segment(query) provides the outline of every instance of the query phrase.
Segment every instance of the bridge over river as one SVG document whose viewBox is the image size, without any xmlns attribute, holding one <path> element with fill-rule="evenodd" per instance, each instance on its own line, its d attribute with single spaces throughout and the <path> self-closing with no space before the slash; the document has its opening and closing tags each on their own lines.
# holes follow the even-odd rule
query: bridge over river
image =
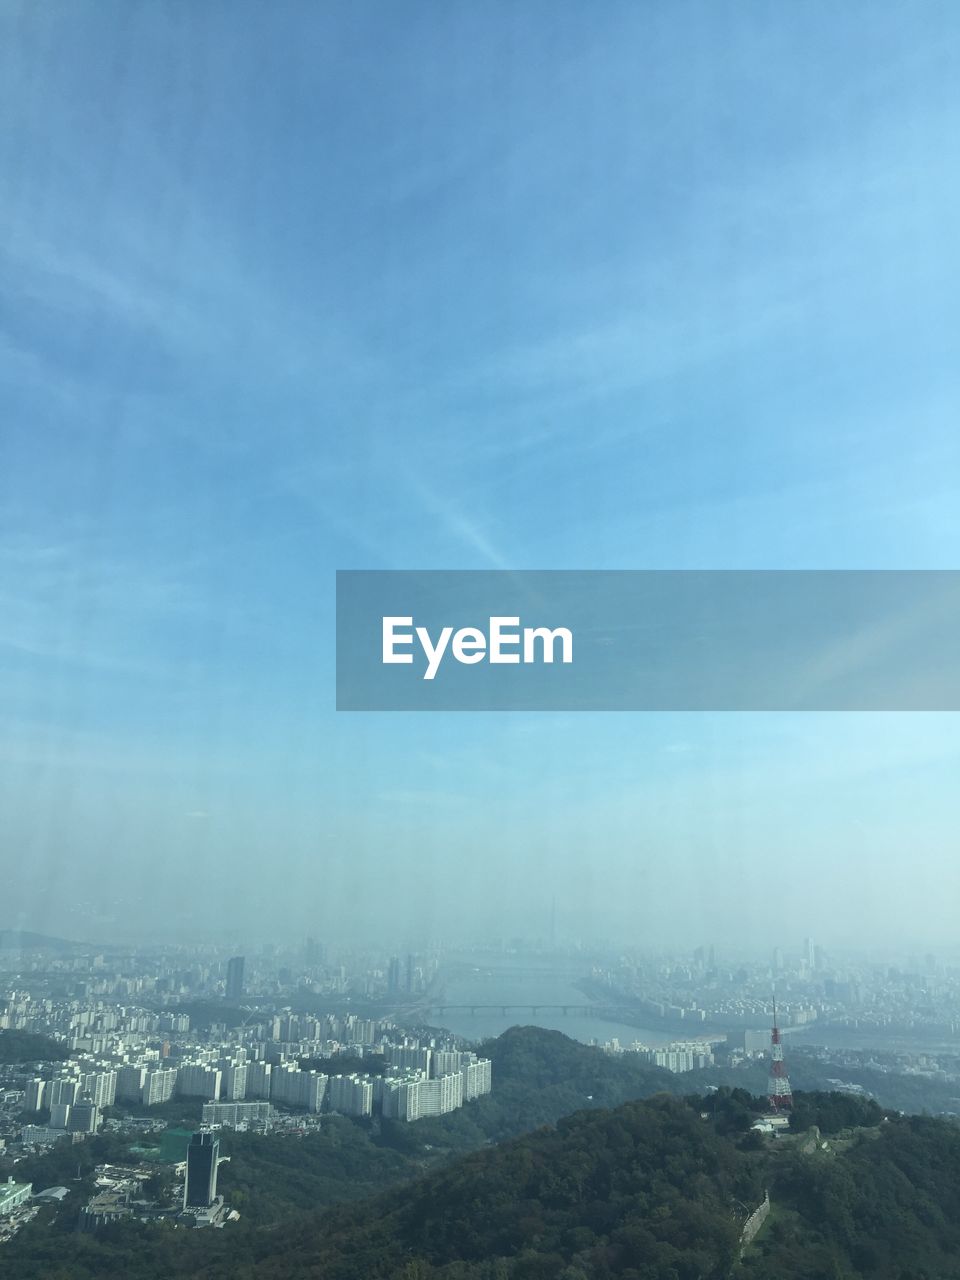
<svg viewBox="0 0 960 1280">
<path fill-rule="evenodd" d="M 517 1013 L 527 1013 L 534 1017 L 548 1013 L 569 1016 L 591 1017 L 613 1021 L 621 1020 L 623 1014 L 635 1016 L 637 1011 L 622 1007 L 577 1003 L 558 1004 L 546 1003 L 457 1003 L 439 1004 L 419 1004 L 403 1011 L 409 1015 L 414 1013 L 428 1017 L 435 1015 L 442 1017 L 449 1013 L 468 1013 L 473 1016 L 492 1013 L 505 1017 Z"/>
</svg>

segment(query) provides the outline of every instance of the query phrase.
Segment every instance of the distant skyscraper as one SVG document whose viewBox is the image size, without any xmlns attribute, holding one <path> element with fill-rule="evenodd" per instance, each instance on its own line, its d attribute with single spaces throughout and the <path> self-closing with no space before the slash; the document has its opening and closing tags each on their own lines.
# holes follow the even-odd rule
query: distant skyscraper
<svg viewBox="0 0 960 1280">
<path fill-rule="evenodd" d="M 212 1204 L 217 1194 L 217 1170 L 219 1151 L 219 1140 L 209 1131 L 202 1130 L 194 1133 L 187 1151 L 186 1175 L 184 1190 L 184 1208 L 205 1208 Z"/>
<path fill-rule="evenodd" d="M 242 997 L 244 990 L 244 957 L 238 956 L 230 959 L 228 963 L 226 983 L 226 998 L 232 1000 L 236 1000 Z"/>
<path fill-rule="evenodd" d="M 392 957 L 389 963 L 388 970 L 388 991 L 397 993 L 400 989 L 400 979 L 401 967 L 399 957 Z"/>
<path fill-rule="evenodd" d="M 816 953 L 817 949 L 812 938 L 806 937 L 804 947 L 804 956 L 808 966 L 812 971 L 816 966 Z"/>
<path fill-rule="evenodd" d="M 412 954 L 408 954 L 406 961 L 406 984 L 405 988 L 408 993 L 414 992 L 414 984 L 415 959 Z"/>
</svg>

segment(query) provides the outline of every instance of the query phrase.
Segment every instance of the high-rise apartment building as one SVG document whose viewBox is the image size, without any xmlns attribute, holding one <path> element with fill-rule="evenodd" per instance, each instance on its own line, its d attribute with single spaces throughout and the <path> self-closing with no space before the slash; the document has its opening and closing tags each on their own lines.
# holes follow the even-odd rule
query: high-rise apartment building
<svg viewBox="0 0 960 1280">
<path fill-rule="evenodd" d="M 118 1073 L 113 1070 L 86 1073 L 83 1078 L 82 1083 L 83 1092 L 100 1108 L 111 1106 L 115 1103 L 118 1081 Z"/>
<path fill-rule="evenodd" d="M 418 1087 L 420 1116 L 439 1116 L 459 1108 L 463 1102 L 463 1077 L 459 1072 L 429 1080 L 421 1081 Z"/>
<path fill-rule="evenodd" d="M 248 1065 L 245 1061 L 238 1063 L 227 1063 L 222 1067 L 223 1076 L 221 1096 L 225 1101 L 240 1101 L 246 1097 Z"/>
<path fill-rule="evenodd" d="M 58 1104 L 71 1105 L 76 1099 L 80 1089 L 80 1084 L 77 1079 L 64 1077 L 55 1079 L 49 1082 L 46 1097 L 46 1105 L 51 1106 Z"/>
<path fill-rule="evenodd" d="M 143 1104 L 149 1106 L 158 1105 L 172 1098 L 176 1090 L 178 1079 L 178 1071 L 174 1068 L 162 1068 L 155 1070 L 145 1071 L 141 1092 L 141 1100 Z"/>
<path fill-rule="evenodd" d="M 33 1078 L 27 1082 L 24 1103 L 25 1110 L 36 1112 L 43 1108 L 47 1082 L 39 1078 Z"/>
<path fill-rule="evenodd" d="M 278 1068 L 271 1073 L 271 1100 L 286 1105 L 305 1109 L 312 1112 L 320 1112 L 327 1085 L 327 1076 L 313 1071 L 301 1071 L 294 1068 Z"/>
<path fill-rule="evenodd" d="M 268 1100 L 271 1096 L 271 1078 L 272 1068 L 271 1064 L 263 1062 L 252 1062 L 247 1064 L 246 1085 L 246 1091 L 245 1096 L 250 1099 L 261 1099 Z"/>
<path fill-rule="evenodd" d="M 148 1070 L 144 1066 L 137 1064 L 125 1064 L 118 1069 L 117 1076 L 117 1086 L 116 1097 L 124 1101 L 137 1102 L 142 1100 L 141 1093 Z"/>
<path fill-rule="evenodd" d="M 177 1079 L 177 1091 L 180 1097 L 197 1097 L 209 1100 L 217 1100 L 221 1094 L 222 1074 L 220 1070 L 202 1063 L 183 1064 L 179 1069 Z"/>
<path fill-rule="evenodd" d="M 328 1093 L 331 1110 L 344 1114 L 358 1117 L 372 1115 L 373 1089 L 372 1083 L 368 1078 L 357 1075 L 336 1075 L 329 1079 Z"/>
</svg>

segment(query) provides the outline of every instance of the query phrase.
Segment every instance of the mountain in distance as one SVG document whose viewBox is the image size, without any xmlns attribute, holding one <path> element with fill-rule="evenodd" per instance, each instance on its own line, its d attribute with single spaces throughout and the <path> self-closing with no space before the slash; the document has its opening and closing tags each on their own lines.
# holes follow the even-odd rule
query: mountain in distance
<svg viewBox="0 0 960 1280">
<path fill-rule="evenodd" d="M 85 948 L 85 944 L 31 931 L 0 929 L 0 951 L 71 951 Z"/>
</svg>

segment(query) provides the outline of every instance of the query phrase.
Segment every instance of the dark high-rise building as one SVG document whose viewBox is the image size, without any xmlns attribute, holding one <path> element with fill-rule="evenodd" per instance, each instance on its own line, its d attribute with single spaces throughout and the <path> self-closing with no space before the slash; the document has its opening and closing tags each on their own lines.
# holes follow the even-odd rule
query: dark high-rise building
<svg viewBox="0 0 960 1280">
<path fill-rule="evenodd" d="M 219 1149 L 219 1141 L 212 1132 L 202 1130 L 194 1133 L 187 1150 L 186 1174 L 184 1190 L 184 1208 L 206 1208 L 212 1204 L 217 1194 L 217 1172 Z"/>
<path fill-rule="evenodd" d="M 228 963 L 226 983 L 226 999 L 236 1000 L 242 997 L 244 989 L 244 957 L 238 956 L 230 959 Z"/>
<path fill-rule="evenodd" d="M 406 978 L 405 989 L 408 993 L 412 993 L 414 989 L 415 963 L 415 959 L 412 954 L 408 954 L 406 961 Z"/>
<path fill-rule="evenodd" d="M 391 992 L 398 992 L 400 988 L 401 965 L 398 957 L 392 957 L 389 963 L 388 970 L 388 990 Z"/>
<path fill-rule="evenodd" d="M 92 1101 L 88 1095 L 84 1095 L 81 1099 L 71 1106 L 67 1127 L 70 1132 L 89 1134 L 93 1134 L 97 1132 L 100 1122 L 99 1108 Z"/>
</svg>

